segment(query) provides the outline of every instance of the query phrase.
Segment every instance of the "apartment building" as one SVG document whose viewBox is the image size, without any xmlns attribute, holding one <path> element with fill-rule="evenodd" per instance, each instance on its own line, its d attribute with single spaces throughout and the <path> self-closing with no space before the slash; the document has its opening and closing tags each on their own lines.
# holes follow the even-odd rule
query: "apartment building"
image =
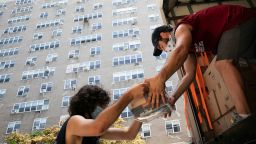
<svg viewBox="0 0 256 144">
<path fill-rule="evenodd" d="M 154 28 L 165 23 L 165 19 L 162 16 L 159 1 L 153 0 L 50 0 L 17 0 L 15 1 L 8 1 L 0 3 L 0 59 L 1 63 L 0 68 L 0 142 L 3 142 L 3 137 L 15 131 L 22 132 L 30 132 L 34 130 L 38 130 L 55 125 L 68 116 L 67 109 L 69 105 L 69 100 L 84 84 L 99 85 L 106 89 L 110 92 L 113 101 L 117 100 L 130 86 L 154 75 L 161 69 L 169 53 L 164 53 L 158 57 L 153 57 L 152 54 L 151 34 Z M 183 100 L 182 97 L 176 104 L 177 112 L 172 114 L 172 118 L 164 119 L 160 118 L 144 124 L 141 129 L 141 136 L 145 139 L 147 143 L 169 143 L 186 142 L 190 140 L 190 136 L 187 128 L 183 110 Z M 178 82 L 178 76 L 175 74 L 166 82 L 167 90 L 170 94 L 174 89 Z M 134 118 L 127 107 L 120 116 L 129 122 Z"/>
</svg>

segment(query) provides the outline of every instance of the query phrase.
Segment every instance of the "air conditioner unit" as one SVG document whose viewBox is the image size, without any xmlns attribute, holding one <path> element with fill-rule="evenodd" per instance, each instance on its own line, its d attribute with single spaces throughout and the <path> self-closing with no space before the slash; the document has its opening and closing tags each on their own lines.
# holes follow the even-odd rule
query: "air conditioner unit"
<svg viewBox="0 0 256 144">
<path fill-rule="evenodd" d="M 48 91 L 46 89 L 42 89 L 41 88 L 40 93 L 46 93 Z"/>
<path fill-rule="evenodd" d="M 136 66 L 140 64 L 137 62 L 133 64 Z"/>
<path fill-rule="evenodd" d="M 13 109 L 12 108 L 11 113 L 17 113 L 19 111 L 15 109 Z"/>
<path fill-rule="evenodd" d="M 94 85 L 94 82 L 90 82 L 87 84 L 91 85 Z"/>
<path fill-rule="evenodd" d="M 19 132 L 19 129 L 14 129 L 13 132 Z"/>
<path fill-rule="evenodd" d="M 35 126 L 34 125 L 33 130 L 39 130 L 41 128 L 39 126 Z"/>
<path fill-rule="evenodd" d="M 34 66 L 35 64 L 34 60 L 33 62 L 32 60 L 30 63 L 31 66 Z"/>
<path fill-rule="evenodd" d="M 89 71 L 91 69 L 88 67 L 84 67 L 84 71 Z"/>
</svg>

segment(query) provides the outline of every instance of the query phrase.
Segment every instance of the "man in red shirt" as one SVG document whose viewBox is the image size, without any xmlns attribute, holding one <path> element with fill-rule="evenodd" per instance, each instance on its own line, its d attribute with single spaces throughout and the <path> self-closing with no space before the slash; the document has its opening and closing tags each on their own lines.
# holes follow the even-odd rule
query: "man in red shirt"
<svg viewBox="0 0 256 144">
<path fill-rule="evenodd" d="M 152 42 L 154 46 L 154 56 L 159 56 L 164 51 L 170 51 L 170 39 L 176 39 L 175 48 L 171 51 L 168 59 L 166 63 L 159 73 L 155 76 L 145 80 L 150 83 L 150 90 L 152 94 L 148 100 L 154 108 L 154 105 L 159 106 L 160 98 L 165 103 L 165 82 L 183 65 L 186 73 L 177 88 L 169 99 L 169 101 L 173 106 L 176 101 L 189 86 L 192 81 L 194 80 L 196 68 L 196 62 L 195 55 L 199 52 L 211 52 L 217 55 L 217 59 L 215 65 L 222 77 L 234 101 L 239 118 L 246 118 L 251 113 L 246 101 L 245 95 L 243 91 L 243 83 L 239 72 L 233 64 L 232 61 L 240 57 L 247 58 L 256 58 L 256 12 L 244 7 L 232 5 L 220 5 L 212 7 L 200 11 L 194 14 L 184 17 L 177 25 L 173 33 L 171 26 L 161 26 L 155 29 L 152 35 Z"/>
</svg>

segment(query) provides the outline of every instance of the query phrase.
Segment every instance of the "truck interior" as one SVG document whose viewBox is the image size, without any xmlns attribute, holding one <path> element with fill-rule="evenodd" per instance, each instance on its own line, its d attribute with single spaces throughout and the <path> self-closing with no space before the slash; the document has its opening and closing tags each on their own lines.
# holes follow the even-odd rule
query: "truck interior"
<svg viewBox="0 0 256 144">
<path fill-rule="evenodd" d="M 222 79 L 216 70 L 213 64 L 214 58 L 212 54 L 203 52 L 197 55 L 197 65 L 196 78 L 189 88 L 184 94 L 185 103 L 184 106 L 186 114 L 185 113 L 188 128 L 189 128 L 192 134 L 193 143 L 198 144 L 251 144 L 256 143 L 256 74 L 256 60 L 239 59 L 234 63 L 240 72 L 245 86 L 244 90 L 248 104 L 253 114 L 247 118 L 237 123 L 233 123 L 232 114 L 235 110 L 234 104 L 226 87 Z M 252 0 L 199 0 L 163 0 L 162 7 L 164 16 L 165 16 L 167 24 L 171 24 L 175 26 L 178 20 L 199 10 L 212 6 L 222 4 L 229 4 L 242 5 L 256 10 L 256 1 Z M 180 69 L 178 73 L 180 78 L 184 75 L 184 70 Z"/>
</svg>

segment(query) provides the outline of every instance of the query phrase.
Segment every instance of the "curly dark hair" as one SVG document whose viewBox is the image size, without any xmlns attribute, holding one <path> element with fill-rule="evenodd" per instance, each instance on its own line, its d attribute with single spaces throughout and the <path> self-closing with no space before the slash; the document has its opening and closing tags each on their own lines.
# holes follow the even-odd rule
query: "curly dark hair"
<svg viewBox="0 0 256 144">
<path fill-rule="evenodd" d="M 70 105 L 68 111 L 70 115 L 71 116 L 76 115 L 80 115 L 86 118 L 92 118 L 91 114 L 96 108 L 96 106 L 106 107 L 109 104 L 110 100 L 109 93 L 102 88 L 96 85 L 85 85 L 72 97 L 70 101 Z"/>
</svg>

